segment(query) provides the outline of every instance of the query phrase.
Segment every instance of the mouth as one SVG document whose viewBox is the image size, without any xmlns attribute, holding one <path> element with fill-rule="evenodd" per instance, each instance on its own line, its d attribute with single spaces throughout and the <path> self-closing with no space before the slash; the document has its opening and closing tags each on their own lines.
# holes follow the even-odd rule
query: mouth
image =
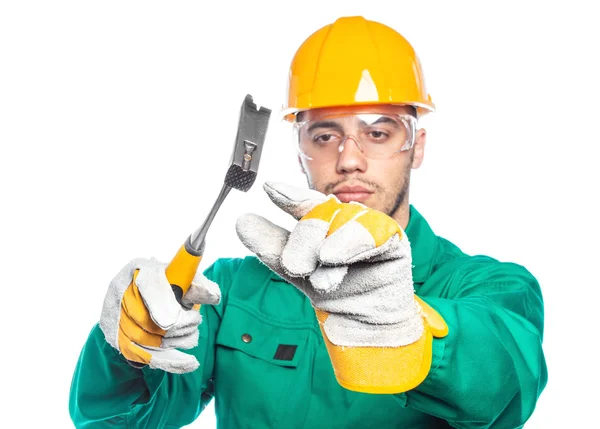
<svg viewBox="0 0 600 429">
<path fill-rule="evenodd" d="M 360 186 L 345 186 L 337 189 L 333 193 L 341 202 L 346 203 L 353 201 L 361 203 L 365 201 L 368 197 L 375 192 Z"/>
</svg>

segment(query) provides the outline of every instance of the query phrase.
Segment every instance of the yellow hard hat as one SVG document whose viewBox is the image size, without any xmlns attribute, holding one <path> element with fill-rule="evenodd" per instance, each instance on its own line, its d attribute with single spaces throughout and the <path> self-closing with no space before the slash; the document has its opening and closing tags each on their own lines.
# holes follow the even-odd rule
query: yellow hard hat
<svg viewBox="0 0 600 429">
<path fill-rule="evenodd" d="M 386 25 L 357 16 L 352 17 L 343 17 L 313 33 L 298 49 L 292 61 L 289 74 L 287 104 L 283 106 L 282 112 L 286 120 L 294 121 L 297 113 L 303 110 L 326 107 L 378 104 L 410 105 L 415 107 L 419 116 L 436 109 L 426 90 L 421 64 L 412 46 L 401 34 Z"/>
</svg>

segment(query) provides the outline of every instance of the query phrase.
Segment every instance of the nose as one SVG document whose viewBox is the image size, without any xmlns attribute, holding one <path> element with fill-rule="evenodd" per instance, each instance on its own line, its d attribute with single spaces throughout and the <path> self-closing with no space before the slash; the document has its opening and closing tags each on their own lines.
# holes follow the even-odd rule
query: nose
<svg viewBox="0 0 600 429">
<path fill-rule="evenodd" d="M 341 174 L 346 173 L 351 173 L 355 171 L 365 172 L 367 168 L 367 159 L 360 149 L 358 141 L 352 136 L 348 136 L 340 143 L 338 161 L 336 167 L 337 172 Z"/>
</svg>

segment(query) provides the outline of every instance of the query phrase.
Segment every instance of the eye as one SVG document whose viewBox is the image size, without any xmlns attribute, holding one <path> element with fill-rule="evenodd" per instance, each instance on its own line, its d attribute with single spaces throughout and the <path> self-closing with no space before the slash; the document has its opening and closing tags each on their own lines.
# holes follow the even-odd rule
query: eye
<svg viewBox="0 0 600 429">
<path fill-rule="evenodd" d="M 332 134 L 322 134 L 317 136 L 313 139 L 313 140 L 318 143 L 327 143 L 333 141 L 337 137 Z"/>
<path fill-rule="evenodd" d="M 388 134 L 382 131 L 377 130 L 373 130 L 368 133 L 369 138 L 373 141 L 378 142 L 382 142 L 386 140 L 389 136 Z"/>
</svg>

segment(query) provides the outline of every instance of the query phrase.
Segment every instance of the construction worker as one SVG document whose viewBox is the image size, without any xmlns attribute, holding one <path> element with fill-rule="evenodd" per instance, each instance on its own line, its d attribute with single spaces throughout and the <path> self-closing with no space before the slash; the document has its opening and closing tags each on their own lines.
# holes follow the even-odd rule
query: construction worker
<svg viewBox="0 0 600 429">
<path fill-rule="evenodd" d="M 69 412 L 77 428 L 178 428 L 192 423 L 214 397 L 218 428 L 520 428 L 531 415 L 548 378 L 542 347 L 544 305 L 538 281 L 522 266 L 483 256 L 470 256 L 434 233 L 422 215 L 409 202 L 410 172 L 423 162 L 426 131 L 418 127 L 418 119 L 435 108 L 426 90 L 420 61 L 408 41 L 392 28 L 360 17 L 344 17 L 316 31 L 298 49 L 290 67 L 287 103 L 281 115 L 292 124 L 299 160 L 310 190 L 269 182 L 263 187 L 274 204 L 299 220 L 290 232 L 255 214 L 241 214 L 236 226 L 240 239 L 254 255 L 241 259 L 219 259 L 202 274 L 198 274 L 180 304 L 175 298 L 165 275 L 165 265 L 153 259 L 134 259 L 111 281 L 98 325 L 94 326 L 81 353 L 72 382 Z"/>
</svg>

